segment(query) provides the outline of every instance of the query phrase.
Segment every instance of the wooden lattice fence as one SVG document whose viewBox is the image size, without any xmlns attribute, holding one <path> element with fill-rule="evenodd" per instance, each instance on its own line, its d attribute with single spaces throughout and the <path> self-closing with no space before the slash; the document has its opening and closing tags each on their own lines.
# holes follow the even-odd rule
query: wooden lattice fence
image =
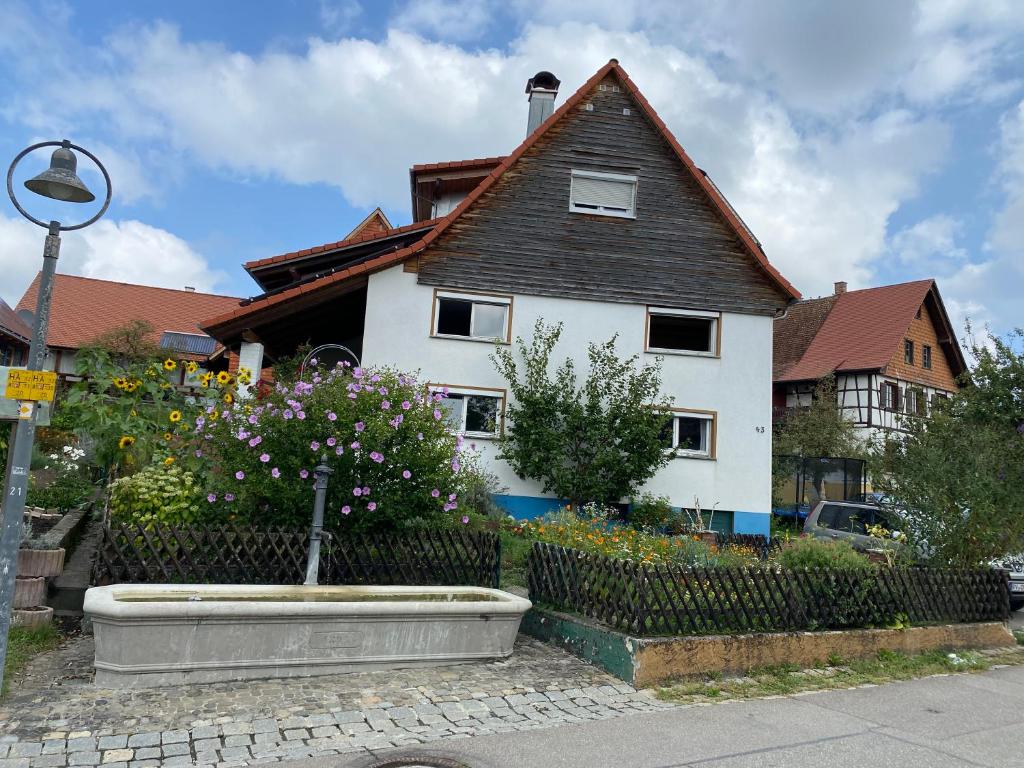
<svg viewBox="0 0 1024 768">
<path fill-rule="evenodd" d="M 230 527 L 208 528 L 149 528 L 139 525 L 115 525 L 104 529 L 103 540 L 95 560 L 93 584 L 143 583 L 301 584 L 305 576 L 308 541 L 308 531 Z M 332 534 L 326 531 L 321 549 L 320 584 L 409 585 L 447 585 L 498 586 L 500 571 L 500 539 L 495 533 L 458 530 L 418 530 L 396 535 Z"/>
<path fill-rule="evenodd" d="M 1006 575 L 993 569 L 953 570 L 878 567 L 860 571 L 817 569 L 789 570 L 778 567 L 709 568 L 629 562 L 536 542 L 530 553 L 528 572 L 531 599 L 540 604 L 574 612 L 636 635 L 673 635 L 815 630 L 892 625 L 896 623 L 951 623 L 1007 620 L 1009 611 Z"/>
</svg>

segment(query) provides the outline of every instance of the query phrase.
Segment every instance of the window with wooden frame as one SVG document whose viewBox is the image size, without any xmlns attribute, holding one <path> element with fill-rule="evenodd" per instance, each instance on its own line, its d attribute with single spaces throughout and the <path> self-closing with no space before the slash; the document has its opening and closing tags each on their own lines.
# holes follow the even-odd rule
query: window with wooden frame
<svg viewBox="0 0 1024 768">
<path fill-rule="evenodd" d="M 443 395 L 437 404 L 452 428 L 468 437 L 488 439 L 500 437 L 506 395 L 505 390 L 456 386 L 449 386 L 439 384 L 428 387 L 433 395 Z"/>
<path fill-rule="evenodd" d="M 925 392 L 921 388 L 908 386 L 905 391 L 904 402 L 904 409 L 907 414 L 919 416 L 927 416 L 927 398 Z"/>
<path fill-rule="evenodd" d="M 569 205 L 570 211 L 604 216 L 626 218 L 635 218 L 637 183 L 637 176 L 572 169 L 571 174 L 570 197 Z"/>
<path fill-rule="evenodd" d="M 914 360 L 915 356 L 914 351 L 914 341 L 907 339 L 904 342 L 904 362 L 909 365 L 914 365 Z"/>
<path fill-rule="evenodd" d="M 720 355 L 721 315 L 716 312 L 695 311 L 653 307 L 647 307 L 645 351 L 657 353 L 680 354 L 715 357 Z"/>
<path fill-rule="evenodd" d="M 435 290 L 432 316 L 431 335 L 436 337 L 465 339 L 480 341 L 510 343 L 513 296 L 491 295 Z"/>
<path fill-rule="evenodd" d="M 932 347 L 929 345 L 922 345 L 922 368 L 931 370 L 932 366 Z"/>
<path fill-rule="evenodd" d="M 882 382 L 879 387 L 879 407 L 884 410 L 894 411 L 899 410 L 900 390 L 897 384 L 892 382 Z"/>
<path fill-rule="evenodd" d="M 716 458 L 717 413 L 713 411 L 674 409 L 669 414 L 670 418 L 664 426 L 661 435 L 665 450 L 675 456 L 686 458 L 703 458 L 712 459 Z"/>
</svg>

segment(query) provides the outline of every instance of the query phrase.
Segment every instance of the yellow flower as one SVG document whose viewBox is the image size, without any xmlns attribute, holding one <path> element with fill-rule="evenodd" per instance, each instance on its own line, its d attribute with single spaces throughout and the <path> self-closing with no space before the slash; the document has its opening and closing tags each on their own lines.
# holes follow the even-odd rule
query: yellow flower
<svg viewBox="0 0 1024 768">
<path fill-rule="evenodd" d="M 170 359 L 166 359 L 163 364 L 164 369 L 168 371 L 172 371 L 176 369 L 177 364 L 174 360 Z"/>
<path fill-rule="evenodd" d="M 251 383 L 252 378 L 250 373 L 246 371 L 247 372 L 240 372 L 238 375 L 238 382 L 242 384 L 247 384 Z"/>
<path fill-rule="evenodd" d="M 136 439 L 132 436 L 128 435 L 125 435 L 120 438 L 118 445 L 119 449 L 123 450 L 134 444 Z"/>
<path fill-rule="evenodd" d="M 212 412 L 208 414 L 208 420 L 213 421 L 217 420 L 217 419 L 219 415 L 217 410 L 213 410 Z"/>
<path fill-rule="evenodd" d="M 171 440 L 173 435 L 169 432 L 165 432 L 163 436 L 163 438 L 167 441 Z"/>
<path fill-rule="evenodd" d="M 213 374 L 209 372 L 206 372 L 199 377 L 200 383 L 205 387 L 209 387 L 210 384 L 213 377 Z"/>
<path fill-rule="evenodd" d="M 221 371 L 217 373 L 216 378 L 218 383 L 224 385 L 229 383 L 233 379 L 230 373 L 226 371 Z"/>
<path fill-rule="evenodd" d="M 169 413 L 169 418 L 172 423 L 175 423 L 181 420 L 183 414 L 178 410 L 174 410 Z"/>
<path fill-rule="evenodd" d="M 185 365 L 185 369 L 188 374 L 193 374 L 197 371 L 198 367 L 197 363 L 193 361 L 188 361 Z"/>
<path fill-rule="evenodd" d="M 232 403 L 234 399 L 230 392 L 225 392 L 223 396 L 223 401 L 228 404 Z"/>
<path fill-rule="evenodd" d="M 166 457 L 163 463 L 168 466 L 174 463 L 175 460 L 174 457 Z"/>
</svg>

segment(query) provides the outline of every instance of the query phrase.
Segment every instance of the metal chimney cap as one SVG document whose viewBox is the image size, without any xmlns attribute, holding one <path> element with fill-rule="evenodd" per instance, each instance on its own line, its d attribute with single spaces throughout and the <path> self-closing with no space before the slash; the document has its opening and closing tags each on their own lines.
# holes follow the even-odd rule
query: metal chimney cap
<svg viewBox="0 0 1024 768">
<path fill-rule="evenodd" d="M 525 91 L 526 93 L 530 93 L 536 89 L 553 91 L 557 91 L 561 81 L 553 74 L 547 71 L 541 71 L 528 80 Z"/>
</svg>

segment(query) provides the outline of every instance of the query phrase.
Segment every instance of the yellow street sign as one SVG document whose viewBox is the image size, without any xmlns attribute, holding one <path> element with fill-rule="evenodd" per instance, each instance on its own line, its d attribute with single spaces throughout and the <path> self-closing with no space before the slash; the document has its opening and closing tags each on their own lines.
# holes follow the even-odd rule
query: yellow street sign
<svg viewBox="0 0 1024 768">
<path fill-rule="evenodd" d="M 13 368 L 8 370 L 6 391 L 5 396 L 9 399 L 33 401 L 52 401 L 55 395 L 57 376 L 55 372 L 22 370 Z"/>
</svg>

